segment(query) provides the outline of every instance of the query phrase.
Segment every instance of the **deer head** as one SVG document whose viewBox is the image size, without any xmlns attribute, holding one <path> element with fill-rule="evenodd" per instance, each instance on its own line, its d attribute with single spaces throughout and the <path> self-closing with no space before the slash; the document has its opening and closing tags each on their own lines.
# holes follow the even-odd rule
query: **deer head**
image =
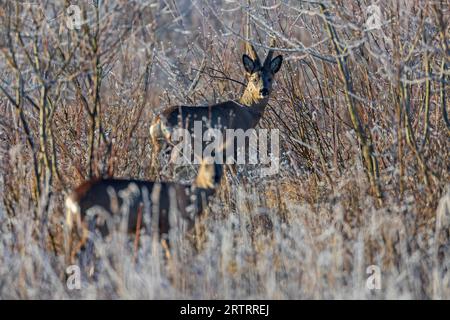
<svg viewBox="0 0 450 320">
<path fill-rule="evenodd" d="M 252 44 L 247 44 L 247 50 L 249 54 L 244 54 L 242 58 L 248 82 L 247 86 L 241 99 L 241 103 L 248 106 L 252 106 L 256 104 L 267 103 L 268 98 L 272 90 L 272 84 L 274 76 L 280 69 L 282 64 L 283 59 L 281 55 L 273 58 L 273 50 L 269 50 L 266 58 L 262 64 L 255 49 Z M 273 40 L 270 47 L 274 47 L 274 41 Z"/>
</svg>

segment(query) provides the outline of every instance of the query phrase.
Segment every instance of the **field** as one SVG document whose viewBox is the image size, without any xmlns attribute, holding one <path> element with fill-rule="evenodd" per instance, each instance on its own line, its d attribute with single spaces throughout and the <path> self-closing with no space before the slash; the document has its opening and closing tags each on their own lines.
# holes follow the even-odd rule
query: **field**
<svg viewBox="0 0 450 320">
<path fill-rule="evenodd" d="M 371 6 L 372 1 L 212 0 L 0 1 L 0 299 L 450 299 L 450 124 L 448 113 L 450 98 L 450 8 L 446 0 L 382 0 Z M 70 287 L 71 273 L 64 248 L 65 196 L 86 179 L 103 176 L 154 179 L 149 126 L 159 111 L 173 105 L 205 105 L 240 98 L 247 82 L 241 58 L 248 41 L 265 57 L 271 38 L 275 40 L 275 54 L 284 56 L 281 68 L 274 78 L 273 90 L 258 128 L 280 130 L 280 170 L 275 175 L 259 176 L 258 165 L 239 166 L 237 179 L 227 173 L 204 215 L 197 222 L 194 238 L 173 227 L 168 251 L 154 235 L 142 235 L 138 249 L 125 233 L 118 231 L 105 240 L 93 234 L 95 264 L 84 265 L 81 255 L 74 264 L 81 267 L 81 288 Z M 165 171 L 163 180 L 180 181 L 180 172 Z"/>
</svg>

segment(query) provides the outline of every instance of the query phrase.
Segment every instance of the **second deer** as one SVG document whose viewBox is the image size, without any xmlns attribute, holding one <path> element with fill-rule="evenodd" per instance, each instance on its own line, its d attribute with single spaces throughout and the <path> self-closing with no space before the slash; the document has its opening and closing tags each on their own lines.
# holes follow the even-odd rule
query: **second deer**
<svg viewBox="0 0 450 320">
<path fill-rule="evenodd" d="M 66 254 L 71 260 L 88 239 L 89 227 L 93 223 L 94 227 L 104 237 L 110 233 L 110 227 L 114 227 L 114 221 L 123 219 L 124 212 L 128 213 L 127 232 L 138 235 L 142 227 L 150 227 L 149 221 L 157 222 L 156 228 L 161 236 L 168 233 L 171 226 L 169 216 L 171 211 L 179 214 L 175 218 L 183 220 L 187 225 L 187 229 L 191 229 L 195 223 L 195 219 L 202 213 L 207 203 L 214 194 L 222 176 L 222 165 L 213 164 L 212 159 L 203 159 L 197 177 L 192 185 L 166 182 L 158 182 L 139 180 L 111 179 L 100 179 L 87 181 L 76 188 L 66 199 Z M 73 249 L 73 227 L 76 223 L 80 241 L 77 248 Z"/>
</svg>

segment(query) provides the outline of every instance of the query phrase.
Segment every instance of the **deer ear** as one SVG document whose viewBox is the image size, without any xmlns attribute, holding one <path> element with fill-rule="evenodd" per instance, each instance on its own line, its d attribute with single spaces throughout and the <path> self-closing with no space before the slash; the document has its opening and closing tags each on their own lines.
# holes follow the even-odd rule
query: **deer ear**
<svg viewBox="0 0 450 320">
<path fill-rule="evenodd" d="M 255 68 L 255 63 L 248 55 L 244 54 L 242 58 L 243 64 L 246 71 L 251 74 L 254 72 Z"/>
<path fill-rule="evenodd" d="M 273 74 L 277 73 L 280 69 L 282 64 L 283 59 L 281 55 L 280 55 L 271 60 L 270 67 Z"/>
</svg>

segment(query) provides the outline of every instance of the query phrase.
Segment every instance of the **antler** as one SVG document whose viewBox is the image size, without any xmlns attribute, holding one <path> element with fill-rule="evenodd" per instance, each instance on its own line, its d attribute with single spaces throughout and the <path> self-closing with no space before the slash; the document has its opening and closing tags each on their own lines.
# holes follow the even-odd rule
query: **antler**
<svg viewBox="0 0 450 320">
<path fill-rule="evenodd" d="M 270 64 L 271 63 L 274 51 L 275 50 L 270 49 L 267 54 L 267 56 L 264 62 L 264 67 L 268 67 Z M 276 42 L 275 38 L 271 37 L 270 42 L 270 46 L 271 48 L 275 47 Z"/>
<path fill-rule="evenodd" d="M 257 66 L 261 66 L 261 63 L 258 55 L 256 50 L 252 44 L 248 42 L 246 42 L 246 49 L 247 53 Z"/>
</svg>

